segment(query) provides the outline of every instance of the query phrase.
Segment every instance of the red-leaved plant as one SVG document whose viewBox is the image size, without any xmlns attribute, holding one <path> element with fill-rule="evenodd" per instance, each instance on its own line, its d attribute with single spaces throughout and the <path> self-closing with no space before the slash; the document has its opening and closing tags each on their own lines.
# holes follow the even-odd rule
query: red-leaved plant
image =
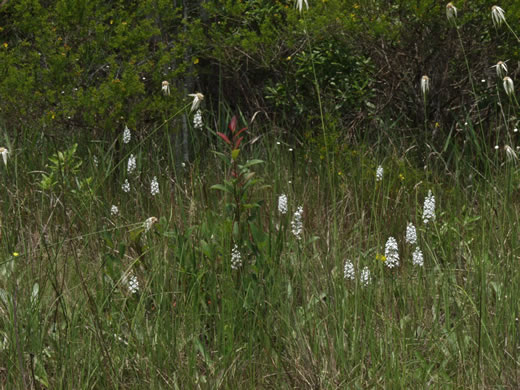
<svg viewBox="0 0 520 390">
<path fill-rule="evenodd" d="M 247 126 L 237 130 L 238 119 L 234 115 L 229 123 L 228 128 L 231 134 L 229 136 L 221 132 L 215 133 L 228 145 L 228 153 L 215 152 L 224 162 L 228 168 L 230 173 L 222 184 L 216 184 L 211 187 L 213 189 L 223 191 L 231 196 L 231 201 L 226 204 L 226 209 L 231 211 L 233 218 L 233 235 L 235 241 L 240 239 L 241 233 L 241 219 L 248 215 L 248 211 L 260 207 L 259 203 L 250 201 L 250 197 L 251 189 L 262 181 L 262 179 L 254 178 L 255 174 L 251 169 L 252 166 L 263 163 L 263 161 L 258 159 L 247 160 L 244 164 L 239 164 L 238 159 L 240 152 L 240 148 Z"/>
</svg>

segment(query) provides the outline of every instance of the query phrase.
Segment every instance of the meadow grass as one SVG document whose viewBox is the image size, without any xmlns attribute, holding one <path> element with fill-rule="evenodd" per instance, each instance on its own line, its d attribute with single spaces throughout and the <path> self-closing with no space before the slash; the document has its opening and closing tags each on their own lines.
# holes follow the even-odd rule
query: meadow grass
<svg viewBox="0 0 520 390">
<path fill-rule="evenodd" d="M 497 103 L 498 125 L 495 132 L 485 131 L 482 120 L 467 118 L 449 129 L 447 139 L 439 140 L 428 117 L 429 77 L 423 76 L 424 136 L 415 136 L 412 129 L 391 135 L 400 122 L 386 120 L 377 141 L 369 138 L 374 132 L 357 131 L 359 138 L 344 143 L 320 98 L 320 86 L 312 63 L 321 118 L 321 135 L 302 143 L 270 128 L 268 123 L 245 132 L 241 146 L 234 125 L 225 130 L 232 113 L 224 105 L 202 129 L 190 129 L 192 161 L 182 163 L 180 143 L 172 113 L 148 135 L 124 132 L 96 141 L 78 135 L 61 139 L 29 128 L 12 140 L 4 136 L 10 155 L 2 170 L 5 192 L 1 200 L 0 327 L 0 385 L 4 388 L 158 388 L 300 389 L 371 388 L 516 388 L 519 381 L 519 318 L 520 278 L 516 272 L 520 256 L 518 191 L 520 183 L 515 137 L 510 120 L 518 105 L 511 90 L 509 101 Z M 471 89 L 477 95 L 469 62 L 465 57 Z M 279 207 L 279 196 L 286 195 L 287 207 Z M 416 235 L 406 233 L 413 224 Z M 238 123 L 250 122 L 241 115 Z"/>
<path fill-rule="evenodd" d="M 476 169 L 468 151 L 451 147 L 420 159 L 414 139 L 398 147 L 384 140 L 345 145 L 334 156 L 334 172 L 318 152 L 288 144 L 279 134 L 267 131 L 256 143 L 243 146 L 236 161 L 264 160 L 250 169 L 263 182 L 253 183 L 241 199 L 210 187 L 231 179 L 230 168 L 211 149 L 227 154 L 218 142 L 206 143 L 216 135 L 208 130 L 197 134 L 196 159 L 188 165 L 179 164 L 168 131 L 143 140 L 134 132 L 128 145 L 121 142 L 123 130 L 109 142 L 78 139 L 78 149 L 66 157 L 71 141 L 58 142 L 29 131 L 11 143 L 8 164 L 1 167 L 5 190 L 2 199 L 0 293 L 0 382 L 3 388 L 355 388 L 514 388 L 518 382 L 519 278 L 517 271 L 520 249 L 518 221 L 518 165 L 503 152 L 481 146 L 479 157 L 486 169 Z M 385 262 L 385 244 L 390 236 L 397 240 L 400 265 L 390 269 Z M 430 189 L 435 198 L 435 219 L 423 224 L 423 202 Z M 293 213 L 303 205 L 303 232 L 300 240 L 292 232 Z M 52 184 L 42 188 L 42 172 L 51 173 L 53 164 L 48 158 L 60 151 L 64 157 L 56 160 Z M 417 244 L 405 243 L 406 226 L 411 222 L 417 227 Z M 423 267 L 412 264 L 412 254 L 418 245 L 424 256 Z M 346 260 L 353 263 L 355 279 L 345 279 L 343 271 Z M 242 266 L 231 268 L 233 245 L 239 250 Z M 278 195 L 287 194 L 287 214 L 278 211 Z M 136 155 L 136 170 L 127 174 L 128 154 Z M 152 177 L 157 176 L 159 194 L 150 195 Z M 366 266 L 371 280 L 364 283 L 359 276 Z M 128 178 L 131 190 L 125 194 L 120 185 Z M 142 223 L 152 216 L 158 220 L 146 229 Z M 382 180 L 375 179 L 378 165 L 384 169 Z M 243 206 L 242 215 L 236 219 L 235 208 Z M 118 207 L 118 214 L 111 214 L 111 205 Z"/>
</svg>

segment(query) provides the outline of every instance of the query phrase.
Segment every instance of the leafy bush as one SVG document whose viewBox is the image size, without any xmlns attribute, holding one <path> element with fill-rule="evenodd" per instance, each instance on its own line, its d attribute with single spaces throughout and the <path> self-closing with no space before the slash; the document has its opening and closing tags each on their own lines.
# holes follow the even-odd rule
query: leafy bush
<svg viewBox="0 0 520 390">
<path fill-rule="evenodd" d="M 19 128 L 26 123 L 39 123 L 46 129 L 87 129 L 91 135 L 127 125 L 140 129 L 151 127 L 187 103 L 186 94 L 199 90 L 207 96 L 206 107 L 218 109 L 223 102 L 234 111 L 240 110 L 248 116 L 263 110 L 271 120 L 293 132 L 316 128 L 320 111 L 317 102 L 317 83 L 325 112 L 343 129 L 366 129 L 376 137 L 390 117 L 398 117 L 409 128 L 448 133 L 454 124 L 468 117 L 491 128 L 495 126 L 497 91 L 501 86 L 490 67 L 499 60 L 509 59 L 510 67 L 519 56 L 514 35 L 507 29 L 492 26 L 489 3 L 483 0 L 458 4 L 457 29 L 448 21 L 445 14 L 445 5 L 427 0 L 393 3 L 377 0 L 365 4 L 350 0 L 310 1 L 310 8 L 299 14 L 293 0 L 261 1 L 212 0 L 192 3 L 185 7 L 163 0 L 154 2 L 62 0 L 45 1 L 23 0 L 17 2 L 8 1 L 0 10 L 4 22 L 0 32 L 0 92 L 3 98 L 0 116 L 9 128 Z M 419 78 L 426 73 L 433 82 L 425 111 L 419 87 Z M 508 20 L 514 21 L 520 13 L 520 4 L 503 4 Z M 162 80 L 170 80 L 172 95 L 166 98 L 159 93 Z M 444 126 L 437 130 L 432 126 L 440 121 Z"/>
<path fill-rule="evenodd" d="M 183 62 L 184 48 L 173 43 L 171 36 L 177 31 L 180 24 L 179 14 L 170 2 L 113 2 L 77 0 L 71 1 L 48 1 L 45 5 L 36 0 L 25 0 L 18 2 L 8 2 L 0 11 L 2 18 L 8 22 L 2 26 L 1 37 L 3 44 L 0 54 L 0 92 L 3 102 L 0 113 L 9 128 L 18 128 L 29 123 L 33 126 L 38 122 L 42 127 L 54 130 L 79 128 L 88 130 L 90 135 L 115 128 L 120 129 L 125 122 L 131 126 L 144 125 L 149 121 L 158 121 L 173 103 L 177 104 L 179 96 L 173 84 L 173 98 L 167 99 L 160 95 L 161 81 L 174 79 L 186 72 Z"/>
</svg>

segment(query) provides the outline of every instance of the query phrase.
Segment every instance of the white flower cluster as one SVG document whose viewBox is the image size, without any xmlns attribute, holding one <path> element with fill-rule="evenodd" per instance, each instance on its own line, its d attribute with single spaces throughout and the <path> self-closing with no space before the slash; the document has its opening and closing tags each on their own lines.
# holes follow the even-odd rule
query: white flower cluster
<svg viewBox="0 0 520 390">
<path fill-rule="evenodd" d="M 113 216 L 118 215 L 119 211 L 118 207 L 116 205 L 112 205 L 111 208 L 111 215 Z"/>
<path fill-rule="evenodd" d="M 398 247 L 396 239 L 393 237 L 389 237 L 386 243 L 385 248 L 386 265 L 390 268 L 398 267 L 400 263 L 399 262 L 399 258 Z"/>
<path fill-rule="evenodd" d="M 423 223 L 426 224 L 430 221 L 434 221 L 435 219 L 435 198 L 430 189 L 424 201 L 423 212 Z"/>
<path fill-rule="evenodd" d="M 128 144 L 130 142 L 131 138 L 131 132 L 130 130 L 126 125 L 123 134 L 123 142 L 124 144 Z"/>
<path fill-rule="evenodd" d="M 410 222 L 407 226 L 406 231 L 406 237 L 405 239 L 407 244 L 417 244 L 417 234 L 415 226 Z M 424 261 L 423 254 L 418 245 L 412 255 L 412 264 L 415 265 L 422 267 L 424 265 Z"/>
<path fill-rule="evenodd" d="M 368 286 L 371 282 L 371 274 L 369 269 L 366 265 L 362 270 L 360 276 L 360 281 L 362 286 L 364 287 Z"/>
<path fill-rule="evenodd" d="M 345 263 L 344 268 L 344 278 L 347 279 L 354 280 L 355 278 L 355 272 L 353 263 L 351 261 L 347 260 Z"/>
<path fill-rule="evenodd" d="M 157 218 L 155 217 L 149 217 L 144 223 L 143 225 L 145 232 L 148 232 L 157 221 Z"/>
<path fill-rule="evenodd" d="M 242 266 L 242 261 L 241 254 L 239 250 L 237 245 L 235 244 L 232 250 L 231 255 L 231 268 L 234 270 L 236 270 Z"/>
<path fill-rule="evenodd" d="M 96 168 L 97 168 L 99 164 L 98 159 L 98 157 L 94 155 L 93 158 L 93 163 Z"/>
<path fill-rule="evenodd" d="M 348 259 L 345 263 L 344 268 L 344 279 L 351 280 L 355 280 L 355 271 L 353 263 L 349 260 Z M 360 282 L 362 287 L 364 287 L 368 286 L 371 282 L 371 273 L 368 267 L 366 265 L 362 270 L 360 274 Z"/>
<path fill-rule="evenodd" d="M 151 195 L 154 196 L 158 194 L 159 194 L 159 184 L 155 175 L 151 183 Z"/>
<path fill-rule="evenodd" d="M 303 207 L 299 206 L 294 214 L 291 224 L 292 232 L 299 241 L 302 237 L 303 227 L 302 219 L 303 211 Z"/>
<path fill-rule="evenodd" d="M 199 129 L 199 130 L 203 128 L 203 123 L 201 110 L 199 108 L 195 113 L 193 119 L 193 125 L 195 129 Z"/>
<path fill-rule="evenodd" d="M 128 180 L 129 179 L 125 179 L 125 181 L 122 186 L 122 188 L 123 192 L 127 193 L 130 192 L 130 184 Z"/>
<path fill-rule="evenodd" d="M 424 265 L 424 261 L 423 254 L 419 247 L 416 247 L 416 248 L 412 255 L 412 261 L 413 265 L 416 265 L 421 267 Z"/>
<path fill-rule="evenodd" d="M 279 196 L 278 201 L 278 211 L 282 214 L 286 214 L 288 210 L 288 199 L 286 195 L 284 194 L 283 194 Z"/>
<path fill-rule="evenodd" d="M 376 173 L 376 180 L 377 182 L 382 181 L 383 177 L 384 171 L 383 167 L 380 164 L 377 168 Z"/>
<path fill-rule="evenodd" d="M 133 294 L 137 293 L 139 290 L 139 284 L 138 280 L 135 275 L 131 275 L 126 281 L 127 286 L 130 292 Z"/>
<path fill-rule="evenodd" d="M 132 154 L 131 154 L 128 160 L 127 169 L 127 171 L 130 175 L 136 168 L 136 157 Z"/>
<path fill-rule="evenodd" d="M 417 242 L 417 235 L 415 226 L 410 222 L 411 223 L 408 223 L 406 230 L 406 238 L 405 236 L 406 243 L 412 244 L 416 244 Z"/>
</svg>

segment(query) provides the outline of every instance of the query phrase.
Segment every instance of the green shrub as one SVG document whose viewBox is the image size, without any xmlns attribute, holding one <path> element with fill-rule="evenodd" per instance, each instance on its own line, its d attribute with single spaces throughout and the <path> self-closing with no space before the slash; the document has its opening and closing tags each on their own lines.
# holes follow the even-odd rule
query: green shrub
<svg viewBox="0 0 520 390">
<path fill-rule="evenodd" d="M 206 96 L 206 108 L 221 110 L 222 104 L 249 117 L 262 110 L 278 125 L 300 135 L 305 131 L 318 128 L 320 112 L 317 102 L 317 83 L 325 112 L 334 118 L 340 128 L 372 133 L 376 139 L 385 122 L 399 116 L 405 127 L 422 131 L 448 134 L 455 124 L 468 117 L 490 128 L 496 127 L 497 99 L 502 90 L 491 66 L 499 60 L 509 59 L 511 68 L 519 56 L 516 38 L 506 27 L 495 28 L 491 20 L 489 1 L 458 2 L 457 30 L 446 18 L 445 5 L 430 0 L 390 2 L 378 0 L 363 3 L 350 0 L 310 1 L 309 9 L 299 13 L 293 0 L 261 1 L 211 0 L 191 3 L 184 9 L 178 3 L 163 0 L 154 2 L 82 0 L 23 0 L 16 2 L 8 1 L 0 10 L 4 24 L 0 26 L 0 93 L 2 97 L 0 116 L 9 128 L 20 128 L 21 124 L 34 123 L 51 130 L 86 129 L 89 134 L 105 134 L 106 130 L 121 129 L 124 124 L 143 130 L 159 123 L 186 103 L 186 94 L 201 90 Z M 419 87 L 419 78 L 426 73 L 433 82 L 425 111 Z M 513 29 L 520 12 L 520 4 L 501 4 Z M 161 80 L 170 80 L 172 95 L 166 98 L 160 94 Z M 444 125 L 437 131 L 434 126 L 439 122 Z"/>
</svg>

